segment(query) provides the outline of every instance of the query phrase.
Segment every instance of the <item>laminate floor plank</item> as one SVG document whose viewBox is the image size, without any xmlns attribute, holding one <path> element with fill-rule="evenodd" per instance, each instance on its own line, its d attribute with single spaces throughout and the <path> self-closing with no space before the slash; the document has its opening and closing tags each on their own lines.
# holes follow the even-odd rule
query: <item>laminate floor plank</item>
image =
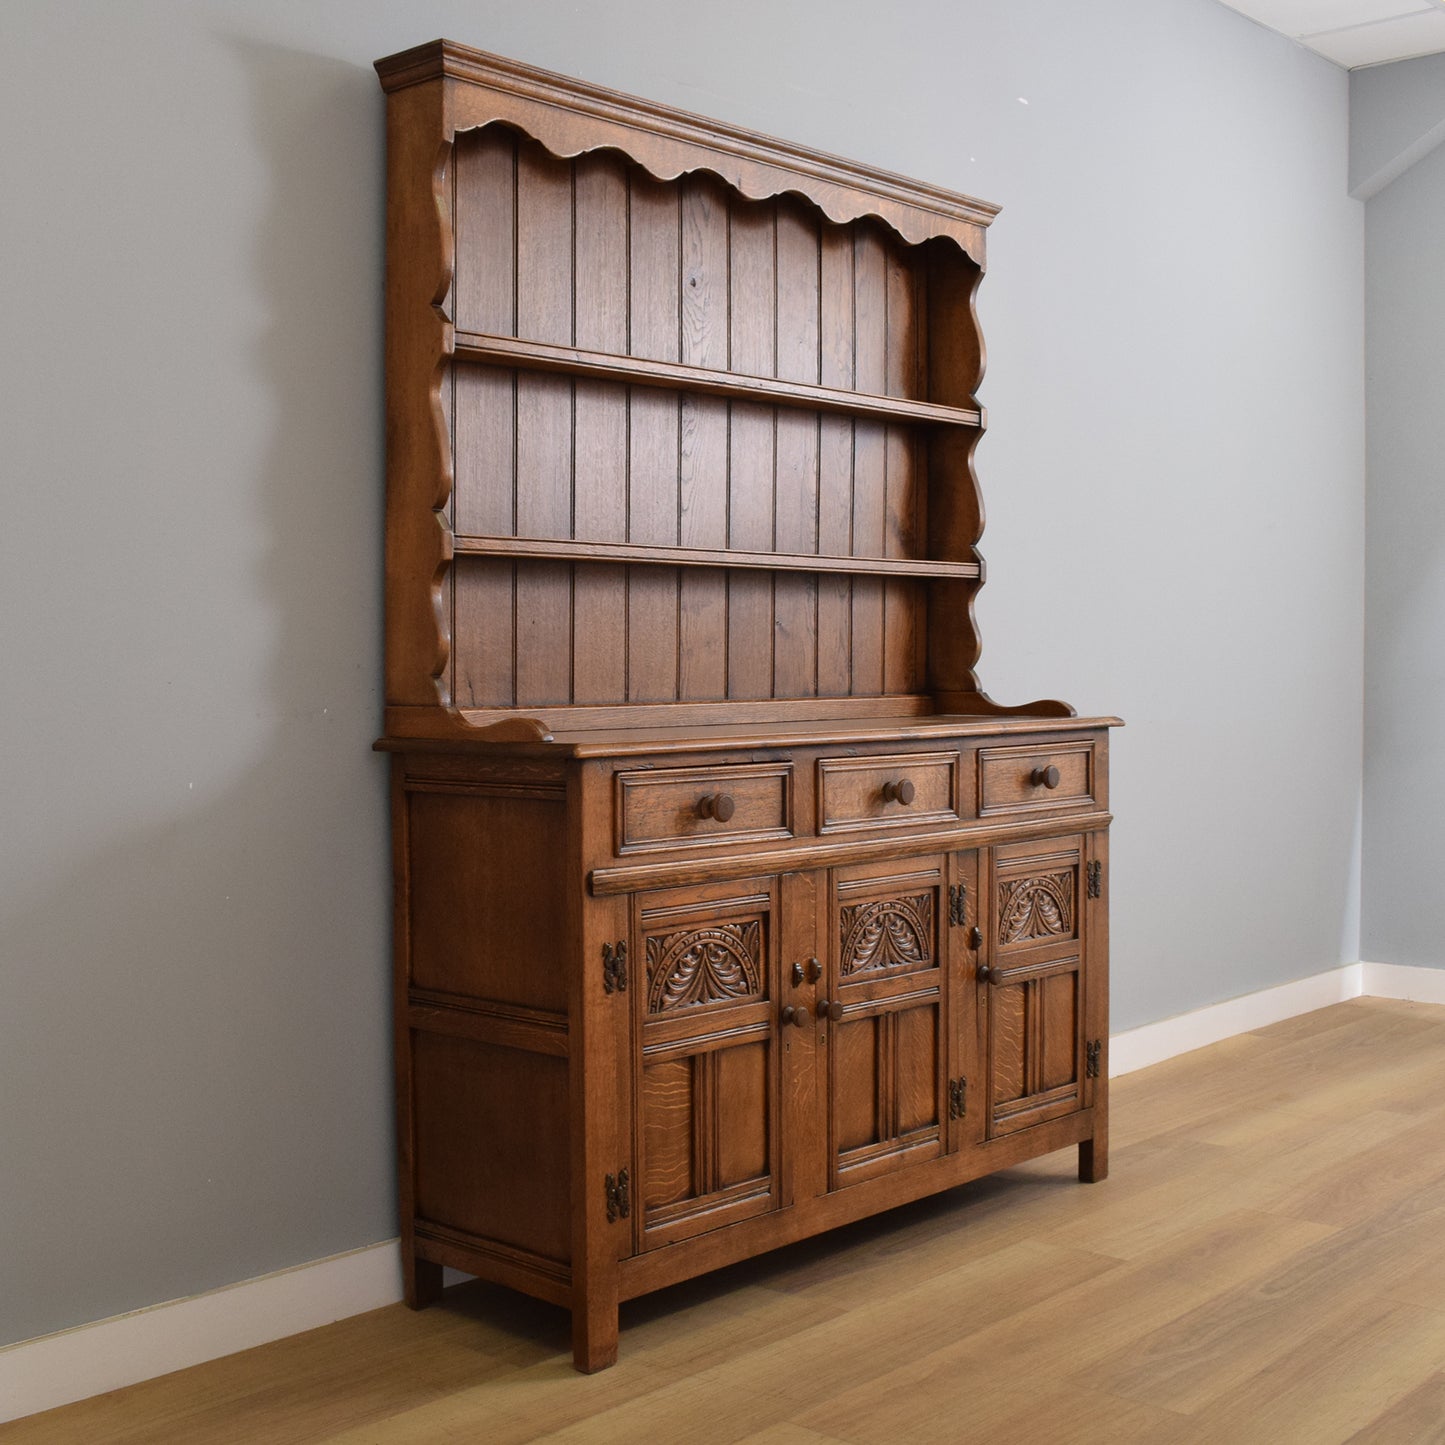
<svg viewBox="0 0 1445 1445">
<path fill-rule="evenodd" d="M 962 1309 L 953 1340 L 926 1353 L 921 1350 L 886 1374 L 860 1380 L 816 1409 L 796 1416 L 798 1422 L 826 1433 L 841 1433 L 882 1394 L 898 1414 L 898 1439 L 925 1428 L 929 1399 L 940 1381 L 956 1400 L 1002 1398 L 1015 1404 L 1070 1379 L 1087 1389 L 1099 1362 L 1113 1353 L 1140 1351 L 1146 1340 L 1190 1310 L 1254 1278 L 1281 1257 L 1291 1257 L 1332 1232 L 1327 1227 L 1244 1211 L 1184 1236 L 1149 1256 L 1005 1314 L 977 1330 Z M 917 1411 L 907 1402 L 918 1399 Z"/>
<path fill-rule="evenodd" d="M 1317 1168 L 1309 1178 L 1285 1192 L 1269 1206 L 1274 1211 L 1339 1226 L 1360 1225 L 1393 1208 L 1402 1200 L 1417 1198 L 1445 1199 L 1445 1152 L 1439 1147 L 1445 1136 L 1445 1119 L 1429 1118 L 1357 1152 L 1341 1157 L 1335 1166 Z"/>
<path fill-rule="evenodd" d="M 416 1315 L 397 1305 L 0 1428 L 0 1445 L 249 1445 L 522 1445 L 530 1441 L 791 1445 L 1140 1441 L 1160 1445 L 1445 1444 L 1445 1006 L 1362 999 L 1252 1032 L 1114 1081 L 1112 1177 L 1098 1186 L 1078 1185 L 1072 1149 L 625 1305 L 620 1364 L 591 1378 L 573 1373 L 565 1313 L 479 1282 L 448 1291 L 442 1305 Z"/>
<path fill-rule="evenodd" d="M 1325 1325 L 1298 1333 L 1292 1347 L 1199 1410 L 1189 1431 L 1180 1438 L 1190 1445 L 1212 1445 L 1221 1440 L 1260 1439 L 1291 1445 L 1342 1445 L 1412 1393 L 1445 1357 L 1445 1314 L 1379 1300 L 1366 1303 L 1346 1319 L 1337 1315 Z M 1403 1433 L 1390 1437 L 1396 1445 L 1419 1438 Z"/>
<path fill-rule="evenodd" d="M 827 1436 L 791 1424 L 777 1425 L 747 1438 L 741 1445 L 841 1445 L 837 1437 Z"/>
<path fill-rule="evenodd" d="M 1093 1364 L 1086 1377 L 1091 1386 L 1191 1415 L 1237 1390 L 1290 1353 L 1311 1332 L 1363 1320 L 1376 1308 L 1415 1309 L 1383 1298 L 1383 1288 L 1393 1276 L 1386 1265 L 1396 1247 L 1407 1249 L 1445 1225 L 1445 1209 L 1424 1216 L 1410 1239 L 1393 1238 L 1385 1248 L 1349 1230 L 1302 1252 L 1286 1267 L 1264 1270 L 1172 1320 L 1145 1339 L 1125 1345 Z"/>
<path fill-rule="evenodd" d="M 1432 1085 L 1445 1032 L 1437 1021 L 1421 1017 L 1430 1006 L 1416 1005 L 1419 1014 L 1380 1012 L 1358 1006 L 1373 999 L 1335 1006 L 1350 1019 L 1349 1025 L 1323 1039 L 1256 1033 L 1240 1035 L 1198 1052 L 1208 1054 L 1216 1067 L 1200 1074 L 1188 1054 L 1120 1080 L 1111 1091 L 1115 1104 L 1126 1098 L 1133 1107 L 1117 1110 L 1111 1133 L 1120 1148 L 1154 1137 L 1172 1137 L 1222 1119 L 1246 1117 L 1264 1109 L 1285 1109 L 1315 1118 L 1338 1116 L 1367 1089 L 1371 1107 L 1416 1113 L 1437 1111 L 1442 1098 Z"/>
<path fill-rule="evenodd" d="M 838 1438 L 856 1445 L 877 1445 L 881 1442 L 906 1442 L 911 1445 L 1062 1445 L 1173 1445 L 1187 1423 L 1169 1412 L 1088 1390 L 1059 1391 L 1010 1369 L 999 1373 L 991 1382 L 970 1381 L 966 1389 L 945 1369 L 938 1376 L 910 1377 L 906 1389 L 891 1390 L 857 1410 L 850 1425 L 840 1426 Z"/>
<path fill-rule="evenodd" d="M 1369 1167 L 1381 1155 L 1403 1168 L 1401 1156 L 1421 1122 L 1415 1117 L 1372 1110 L 1356 1118 L 1343 1118 L 1309 1130 L 1296 1115 L 1285 1129 L 1233 1148 L 1202 1143 L 1192 1147 L 1193 1168 L 1132 1194 L 1096 1214 L 1086 1214 L 1047 1234 L 1051 1241 L 1134 1259 L 1182 1231 L 1243 1207 L 1284 1214 L 1338 1226 L 1361 1216 L 1352 1199 L 1367 1201 L 1385 1191 L 1371 1187 Z M 1398 1137 L 1401 1146 L 1392 1153 L 1382 1143 Z M 1207 1168 L 1212 1153 L 1215 1168 Z"/>
<path fill-rule="evenodd" d="M 1351 1445 L 1398 1445 L 1402 1442 L 1409 1442 L 1413 1445 L 1445 1445 L 1445 1370 L 1441 1370 L 1399 1400 L 1348 1439 Z"/>
<path fill-rule="evenodd" d="M 669 1439 L 663 1427 L 677 1421 L 676 1405 L 693 1401 L 748 1401 L 746 1419 L 751 1429 L 790 1420 L 826 1434 L 837 1432 L 798 1413 L 858 1389 L 866 1390 L 893 1370 L 960 1338 L 998 1327 L 998 1322 L 1011 1319 L 1022 1304 L 1067 1293 L 1113 1269 L 1114 1261 L 1030 1243 L 997 1251 L 962 1267 L 949 1269 L 942 1251 L 932 1278 L 906 1291 L 865 1294 L 855 1308 L 796 1333 L 783 1344 L 764 1344 L 730 1353 L 660 1393 L 662 1398 L 616 1412 L 621 1422 L 632 1421 L 640 1431 L 629 1438 Z"/>
</svg>

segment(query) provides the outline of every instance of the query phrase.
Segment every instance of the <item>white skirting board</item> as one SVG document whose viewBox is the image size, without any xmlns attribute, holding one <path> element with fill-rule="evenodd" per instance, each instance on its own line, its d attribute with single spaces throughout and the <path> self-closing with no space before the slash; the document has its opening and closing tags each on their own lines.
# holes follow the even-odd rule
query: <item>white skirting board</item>
<svg viewBox="0 0 1445 1445">
<path fill-rule="evenodd" d="M 1236 998 L 1111 1036 L 1109 1059 L 1109 1077 L 1117 1077 L 1263 1026 L 1362 996 L 1445 1004 L 1445 969 L 1361 962 Z"/>
<path fill-rule="evenodd" d="M 398 1241 L 392 1240 L 244 1281 L 189 1298 L 159 1304 L 0 1349 L 0 1421 L 16 1419 L 246 1349 L 390 1304 L 401 1298 L 401 1265 Z"/>
<path fill-rule="evenodd" d="M 1109 1075 L 1118 1077 L 1242 1033 L 1361 996 L 1365 964 L 1356 963 L 1172 1017 L 1111 1036 L 1109 1050 Z"/>
<path fill-rule="evenodd" d="M 1445 1005 L 1445 969 L 1419 967 L 1366 962 L 1361 965 L 1364 972 L 1362 995 Z"/>
<path fill-rule="evenodd" d="M 401 1298 L 401 1268 L 398 1241 L 391 1240 L 208 1292 L 0 1348 L 0 1422 L 12 1420 L 214 1359 L 396 1302 Z M 1110 1075 L 1115 1077 L 1269 1024 L 1364 995 L 1445 1004 L 1445 970 L 1363 962 L 1352 964 L 1115 1035 L 1110 1040 Z"/>
</svg>

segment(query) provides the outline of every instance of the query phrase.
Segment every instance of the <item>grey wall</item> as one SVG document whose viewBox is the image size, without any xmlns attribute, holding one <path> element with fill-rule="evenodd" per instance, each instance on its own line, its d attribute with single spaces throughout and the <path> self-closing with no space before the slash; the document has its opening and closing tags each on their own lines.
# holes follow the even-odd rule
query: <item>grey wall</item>
<svg viewBox="0 0 1445 1445">
<path fill-rule="evenodd" d="M 388 889 L 382 766 L 367 750 L 378 723 L 382 101 L 370 60 L 439 34 L 1002 201 L 984 300 L 994 427 L 979 456 L 991 509 L 983 678 L 1001 700 L 1053 694 L 1130 721 L 1115 743 L 1115 1024 L 1123 1029 L 1355 958 L 1348 901 L 1360 778 L 1361 506 L 1361 219 L 1345 192 L 1347 89 L 1344 74 L 1210 0 L 734 0 L 505 3 L 501 0 L 209 0 L 12 0 L 0 10 L 0 286 L 7 344 L 0 357 L 6 491 L 0 545 L 0 723 L 7 748 L 0 802 L 0 1341 L 17 1339 L 391 1236 L 387 1027 Z"/>
<path fill-rule="evenodd" d="M 1393 64 L 1368 67 L 1350 73 L 1350 193 L 1359 199 L 1369 199 L 1445 140 L 1445 55 L 1431 55 Z"/>
<path fill-rule="evenodd" d="M 1445 778 L 1445 480 L 1445 153 L 1445 57 L 1438 56 L 1358 73 L 1352 83 L 1352 146 L 1373 160 L 1371 174 L 1396 173 L 1366 205 L 1368 483 L 1365 784 L 1362 949 L 1365 958 L 1385 963 L 1445 967 L 1439 919 Z"/>
</svg>

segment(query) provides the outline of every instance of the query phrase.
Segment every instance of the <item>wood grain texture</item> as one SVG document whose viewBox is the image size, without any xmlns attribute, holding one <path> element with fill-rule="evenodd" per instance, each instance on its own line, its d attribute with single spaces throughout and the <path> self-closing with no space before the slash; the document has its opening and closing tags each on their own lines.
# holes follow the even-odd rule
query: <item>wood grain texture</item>
<svg viewBox="0 0 1445 1445">
<path fill-rule="evenodd" d="M 643 1120 L 643 1156 L 646 1161 L 641 1190 L 641 1204 L 644 1210 L 675 1202 L 695 1193 L 692 1158 L 693 1126 L 693 1059 L 672 1059 L 645 1066 L 641 1078 L 640 1106 Z"/>
<path fill-rule="evenodd" d="M 617 1368 L 584 1380 L 566 1370 L 569 1346 L 564 1312 L 478 1282 L 446 1290 L 444 1306 L 416 1316 L 397 1305 L 6 1426 L 6 1445 L 68 1445 L 79 1438 L 131 1445 L 171 1438 L 206 1445 L 261 1438 L 276 1445 L 406 1445 L 484 1433 L 499 1445 L 557 1438 L 692 1438 L 718 1418 L 734 1422 L 733 1437 L 786 1444 L 918 1436 L 964 1411 L 991 1438 L 1213 1445 L 1222 1440 L 1358 1441 L 1360 1445 L 1439 1441 L 1445 1401 L 1438 1306 L 1392 1304 L 1407 1277 L 1444 1264 L 1445 1179 L 1430 1176 L 1409 1127 L 1445 1129 L 1440 1091 L 1416 1092 L 1404 1114 L 1401 1079 L 1445 1073 L 1445 1008 L 1363 999 L 1233 1039 L 1116 1081 L 1117 1170 L 1107 1189 L 1081 1192 L 1065 1187 L 1065 1160 L 1048 1159 L 623 1307 L 629 1347 Z M 1422 1158 L 1351 1226 L 1277 1213 L 1273 1202 L 1302 1188 L 1324 1198 L 1329 1182 L 1370 1150 L 1389 1143 L 1392 1126 L 1399 1141 L 1380 1163 Z M 1277 1333 L 1261 1352 L 1251 1317 L 1290 1277 L 1320 1279 L 1308 1300 L 1290 1287 L 1276 1306 Z M 1185 1363 L 1201 1389 L 1188 1412 L 1141 1397 L 1176 1386 Z M 1118 1364 L 1140 1362 L 1127 1396 L 1117 1393 Z M 1160 1328 L 1171 1331 L 1168 1352 L 1149 1348 Z M 1350 1254 L 1374 1240 L 1369 1257 L 1351 1269 Z"/>
</svg>

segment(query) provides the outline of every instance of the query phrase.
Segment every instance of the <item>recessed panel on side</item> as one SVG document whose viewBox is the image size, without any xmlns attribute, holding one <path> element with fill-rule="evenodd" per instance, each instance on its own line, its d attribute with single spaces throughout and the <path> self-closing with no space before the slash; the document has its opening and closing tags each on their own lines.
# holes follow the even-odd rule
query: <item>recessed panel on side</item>
<svg viewBox="0 0 1445 1445">
<path fill-rule="evenodd" d="M 409 852 L 408 907 L 412 988 L 561 1013 L 567 1008 L 564 878 L 565 806 L 557 786 L 555 796 L 537 797 L 418 791 L 407 794 Z"/>
<path fill-rule="evenodd" d="M 414 1032 L 412 1042 L 412 1088 L 415 1148 L 415 1207 L 417 1220 L 484 1241 L 491 1241 L 556 1262 L 570 1259 L 568 1068 L 565 1058 L 425 1032 Z"/>
</svg>

